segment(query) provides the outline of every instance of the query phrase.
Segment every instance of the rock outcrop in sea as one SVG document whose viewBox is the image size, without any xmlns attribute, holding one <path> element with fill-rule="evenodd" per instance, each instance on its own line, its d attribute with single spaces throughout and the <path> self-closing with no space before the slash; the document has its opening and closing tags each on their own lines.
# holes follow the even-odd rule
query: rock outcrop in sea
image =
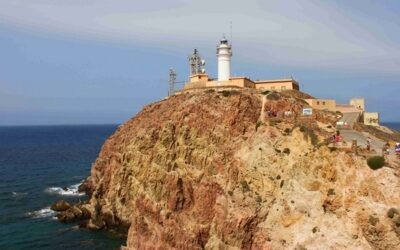
<svg viewBox="0 0 400 250">
<path fill-rule="evenodd" d="M 376 170 L 369 169 L 365 157 L 349 150 L 341 150 L 327 147 L 327 141 L 334 131 L 333 127 L 337 119 L 336 114 L 320 110 L 311 118 L 299 116 L 301 109 L 307 105 L 298 95 L 261 92 L 253 90 L 207 90 L 181 94 L 147 106 L 133 118 L 121 126 L 104 144 L 84 187 L 91 195 L 89 202 L 75 206 L 86 211 L 84 215 L 91 218 L 84 224 L 89 228 L 104 229 L 123 227 L 128 229 L 126 249 L 366 249 L 397 249 L 400 245 L 400 190 L 399 167 L 396 162 L 388 162 L 386 167 Z M 74 215 L 79 213 L 73 209 L 67 208 Z M 273 114 L 269 116 L 267 110 L 274 110 Z"/>
</svg>

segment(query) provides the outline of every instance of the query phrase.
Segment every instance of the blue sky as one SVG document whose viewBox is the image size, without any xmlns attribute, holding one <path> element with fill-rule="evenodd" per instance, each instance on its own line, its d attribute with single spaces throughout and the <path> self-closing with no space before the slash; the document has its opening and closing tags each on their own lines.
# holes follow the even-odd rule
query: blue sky
<svg viewBox="0 0 400 250">
<path fill-rule="evenodd" d="M 400 121 L 400 81 L 400 3 L 396 1 L 259 1 L 255 0 L 243 1 L 189 1 L 183 0 L 146 1 L 76 0 L 63 1 L 43 0 L 0 0 L 0 125 L 59 124 L 121 123 L 134 115 L 146 104 L 162 99 L 167 93 L 168 68 L 175 67 L 179 80 L 186 80 L 189 72 L 186 57 L 197 47 L 207 63 L 206 71 L 216 77 L 215 47 L 224 32 L 229 39 L 229 22 L 233 22 L 233 45 L 232 74 L 237 75 L 246 75 L 253 79 L 270 79 L 292 76 L 299 81 L 304 91 L 321 98 L 334 98 L 344 103 L 352 97 L 365 97 L 368 111 L 380 111 L 382 121 Z"/>
</svg>

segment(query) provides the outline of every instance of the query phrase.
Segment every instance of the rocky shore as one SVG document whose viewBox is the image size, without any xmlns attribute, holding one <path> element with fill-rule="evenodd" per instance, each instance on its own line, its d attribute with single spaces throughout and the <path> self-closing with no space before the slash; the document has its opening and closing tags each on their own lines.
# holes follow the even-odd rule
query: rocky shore
<svg viewBox="0 0 400 250">
<path fill-rule="evenodd" d="M 58 217 L 62 222 L 79 221 L 82 226 L 94 229 L 128 228 L 127 249 L 366 249 L 397 249 L 400 244 L 400 165 L 388 158 L 386 167 L 374 170 L 368 167 L 365 157 L 350 150 L 344 150 L 328 147 L 329 139 L 334 131 L 333 127 L 338 118 L 336 114 L 325 111 L 316 111 L 312 117 L 301 117 L 300 112 L 307 104 L 296 95 L 246 90 L 208 90 L 195 93 L 184 93 L 147 106 L 136 116 L 121 126 L 105 143 L 92 168 L 90 176 L 81 188 L 89 194 L 90 199 L 84 203 L 73 205 L 60 201 L 51 208 L 59 212 Z"/>
</svg>

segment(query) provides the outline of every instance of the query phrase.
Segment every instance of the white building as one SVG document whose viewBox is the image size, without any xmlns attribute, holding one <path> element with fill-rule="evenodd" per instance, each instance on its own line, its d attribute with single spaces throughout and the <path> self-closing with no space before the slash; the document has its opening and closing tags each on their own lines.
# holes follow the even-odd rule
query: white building
<svg viewBox="0 0 400 250">
<path fill-rule="evenodd" d="M 223 37 L 220 42 L 220 43 L 217 47 L 218 68 L 218 81 L 226 81 L 230 79 L 230 63 L 232 54 L 231 47 L 228 43 L 228 40 L 224 37 Z"/>
</svg>

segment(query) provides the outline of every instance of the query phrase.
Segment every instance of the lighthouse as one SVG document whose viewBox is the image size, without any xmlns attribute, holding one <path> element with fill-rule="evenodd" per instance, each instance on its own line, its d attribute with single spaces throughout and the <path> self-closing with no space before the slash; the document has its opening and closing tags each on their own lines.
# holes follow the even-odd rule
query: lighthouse
<svg viewBox="0 0 400 250">
<path fill-rule="evenodd" d="M 231 50 L 231 46 L 228 44 L 228 40 L 224 37 L 220 40 L 220 44 L 217 47 L 218 70 L 218 81 L 225 81 L 230 79 L 230 62 L 232 54 Z"/>
</svg>

